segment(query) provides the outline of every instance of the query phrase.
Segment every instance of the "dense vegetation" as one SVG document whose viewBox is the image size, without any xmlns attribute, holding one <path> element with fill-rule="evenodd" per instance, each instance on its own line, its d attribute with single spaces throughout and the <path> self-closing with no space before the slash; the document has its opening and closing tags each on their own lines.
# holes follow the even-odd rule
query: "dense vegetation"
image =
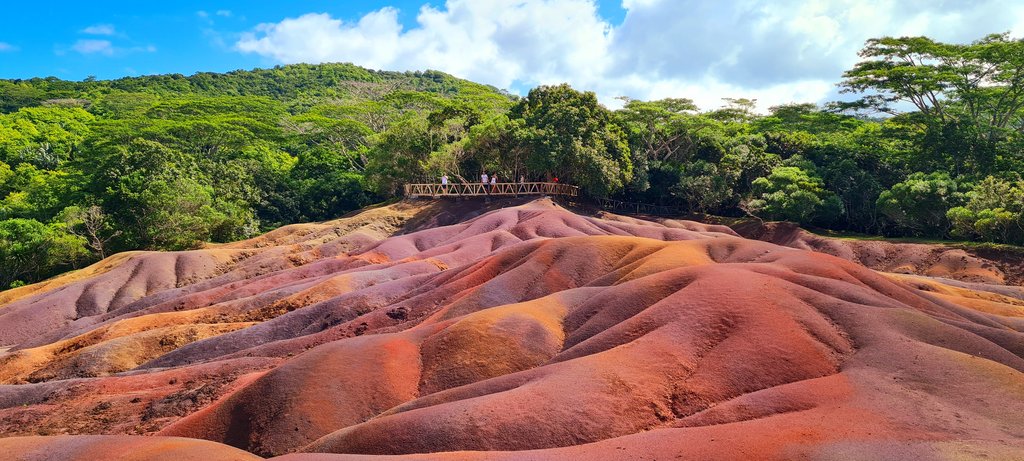
<svg viewBox="0 0 1024 461">
<path fill-rule="evenodd" d="M 623 109 L 612 111 L 599 104 L 594 94 L 563 85 L 538 87 L 522 98 L 433 71 L 405 73 L 371 71 L 347 64 L 297 65 L 222 74 L 166 75 L 103 81 L 70 82 L 52 78 L 0 82 L 0 288 L 38 280 L 125 249 L 190 249 L 205 241 L 234 241 L 286 223 L 333 218 L 353 209 L 394 196 L 405 181 L 435 180 L 442 174 L 471 180 L 484 170 L 504 180 L 558 178 L 582 186 L 587 194 L 684 207 L 695 213 L 753 216 L 862 233 L 1024 243 L 1024 42 L 993 34 L 972 44 L 942 44 L 923 37 L 873 39 L 862 49 L 863 60 L 845 74 L 840 86 L 863 97 L 851 103 L 783 105 L 756 115 L 753 100 L 728 99 L 722 108 L 702 112 L 689 99 L 625 100 Z"/>
</svg>

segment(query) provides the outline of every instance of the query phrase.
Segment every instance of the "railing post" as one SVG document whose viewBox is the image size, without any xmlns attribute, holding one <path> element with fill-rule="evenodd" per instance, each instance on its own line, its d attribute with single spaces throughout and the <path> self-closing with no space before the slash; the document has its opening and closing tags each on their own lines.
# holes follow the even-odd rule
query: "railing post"
<svg viewBox="0 0 1024 461">
<path fill-rule="evenodd" d="M 579 187 L 565 184 L 539 182 L 519 183 L 498 183 L 492 188 L 490 184 L 486 184 L 471 182 L 463 182 L 454 184 L 416 183 L 402 184 L 402 192 L 404 196 L 412 198 L 426 196 L 436 197 L 455 196 L 459 197 L 470 196 L 492 196 L 549 195 L 560 195 L 575 197 L 579 195 Z M 605 206 L 621 206 L 605 199 L 598 199 Z"/>
</svg>

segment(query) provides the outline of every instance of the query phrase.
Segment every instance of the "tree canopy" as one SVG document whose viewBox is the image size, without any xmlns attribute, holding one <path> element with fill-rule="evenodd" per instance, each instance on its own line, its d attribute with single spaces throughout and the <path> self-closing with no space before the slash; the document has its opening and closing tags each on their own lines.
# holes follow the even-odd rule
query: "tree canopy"
<svg viewBox="0 0 1024 461">
<path fill-rule="evenodd" d="M 873 234 L 955 238 L 1024 244 L 1024 41 L 995 33 L 965 44 L 944 43 L 925 37 L 882 37 L 868 40 L 860 54 L 863 59 L 844 74 L 840 87 L 860 99 L 821 106 L 805 103 L 778 105 L 758 114 L 756 101 L 736 95 L 715 108 L 700 108 L 683 96 L 650 101 L 621 98 L 622 107 L 614 111 L 600 104 L 595 94 L 565 85 L 539 86 L 522 97 L 435 71 L 411 72 L 372 71 L 349 64 L 294 65 L 225 73 L 176 74 L 74 82 L 50 77 L 0 82 L 0 289 L 42 279 L 128 249 L 181 249 L 244 238 L 287 223 L 334 218 L 356 208 L 395 197 L 404 182 L 473 180 L 485 171 L 503 181 L 557 179 L 581 186 L 585 195 L 679 207 L 694 213 L 790 220 L 806 225 Z"/>
</svg>

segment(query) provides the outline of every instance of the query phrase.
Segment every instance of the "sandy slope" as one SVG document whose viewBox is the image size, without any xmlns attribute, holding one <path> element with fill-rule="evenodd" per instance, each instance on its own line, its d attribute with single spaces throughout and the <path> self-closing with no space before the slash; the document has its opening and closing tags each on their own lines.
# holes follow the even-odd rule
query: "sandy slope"
<svg viewBox="0 0 1024 461">
<path fill-rule="evenodd" d="M 804 230 L 792 223 L 782 222 L 758 223 L 752 221 L 737 225 L 736 230 L 745 237 L 772 242 L 781 245 L 829 254 L 853 261 L 879 271 L 906 274 L 915 274 L 978 283 L 1019 285 L 1024 284 L 1024 251 L 1003 251 L 981 247 L 971 247 L 953 244 L 947 245 L 891 242 L 887 241 L 827 238 Z"/>
<path fill-rule="evenodd" d="M 422 202 L 393 204 L 330 222 L 286 227 L 249 241 L 180 253 L 139 253 L 111 258 L 79 273 L 1 296 L 0 344 L 14 347 L 0 361 L 0 417 L 0 448 L 24 459 L 73 459 L 146 453 L 182 460 L 200 451 L 210 460 L 281 456 L 289 460 L 363 459 L 359 455 L 406 455 L 422 459 L 1019 459 L 1024 443 L 1024 292 L 972 268 L 931 276 L 880 273 L 863 266 L 863 254 L 843 258 L 798 248 L 797 240 L 771 242 L 743 239 L 727 228 L 683 221 L 652 222 L 611 215 L 582 217 L 543 199 L 517 206 Z M 12 437 L 56 434 L 95 434 L 72 437 Z"/>
</svg>

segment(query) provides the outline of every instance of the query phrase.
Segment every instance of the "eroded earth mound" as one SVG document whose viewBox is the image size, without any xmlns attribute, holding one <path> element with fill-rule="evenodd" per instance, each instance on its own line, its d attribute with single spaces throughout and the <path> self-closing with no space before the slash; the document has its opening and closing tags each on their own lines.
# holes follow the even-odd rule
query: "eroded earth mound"
<svg viewBox="0 0 1024 461">
<path fill-rule="evenodd" d="M 72 274 L 0 294 L 0 362 L 0 451 L 15 459 L 159 459 L 246 460 L 280 456 L 283 461 L 373 459 L 371 455 L 407 455 L 413 459 L 1020 459 L 1024 449 L 1024 289 L 990 280 L 949 280 L 922 273 L 895 274 L 873 270 L 846 258 L 741 237 L 728 228 L 685 221 L 652 222 L 617 216 L 587 217 L 541 200 L 502 208 L 469 202 L 403 202 L 323 223 L 289 226 L 252 240 L 187 252 L 121 254 Z"/>
</svg>

